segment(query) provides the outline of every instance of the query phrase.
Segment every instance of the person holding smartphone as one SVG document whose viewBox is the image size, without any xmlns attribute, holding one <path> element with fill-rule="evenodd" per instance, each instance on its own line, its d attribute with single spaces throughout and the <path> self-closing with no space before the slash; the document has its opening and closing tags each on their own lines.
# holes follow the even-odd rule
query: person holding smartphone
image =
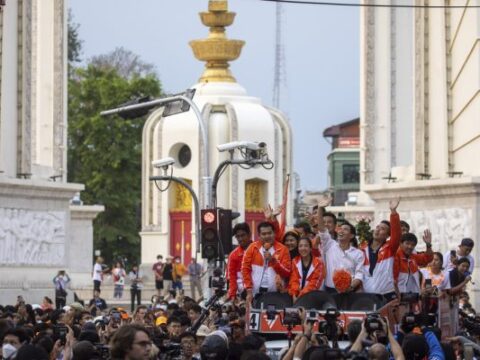
<svg viewBox="0 0 480 360">
<path fill-rule="evenodd" d="M 457 261 L 463 258 L 468 258 L 470 266 L 468 270 L 469 274 L 472 274 L 474 269 L 475 264 L 474 257 L 470 254 L 473 249 L 474 245 L 474 241 L 470 238 L 463 238 L 457 250 L 453 250 L 449 251 L 444 254 L 444 263 L 447 270 L 451 270 L 455 268 L 457 264 Z"/>
<path fill-rule="evenodd" d="M 429 264 L 427 268 L 420 269 L 422 276 L 422 291 L 427 292 L 432 292 L 435 288 L 439 290 L 445 290 L 450 288 L 449 277 L 447 272 L 443 270 L 443 255 L 439 252 L 434 252 L 432 261 Z"/>
</svg>

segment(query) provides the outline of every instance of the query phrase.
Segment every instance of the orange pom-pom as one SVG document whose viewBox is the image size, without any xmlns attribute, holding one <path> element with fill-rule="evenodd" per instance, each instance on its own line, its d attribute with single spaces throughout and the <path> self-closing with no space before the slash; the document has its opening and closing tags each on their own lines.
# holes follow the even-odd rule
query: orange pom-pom
<svg viewBox="0 0 480 360">
<path fill-rule="evenodd" d="M 336 289 L 339 293 L 342 293 L 349 289 L 351 285 L 352 279 L 350 272 L 345 269 L 339 269 L 334 271 L 333 278 L 333 282 Z"/>
</svg>

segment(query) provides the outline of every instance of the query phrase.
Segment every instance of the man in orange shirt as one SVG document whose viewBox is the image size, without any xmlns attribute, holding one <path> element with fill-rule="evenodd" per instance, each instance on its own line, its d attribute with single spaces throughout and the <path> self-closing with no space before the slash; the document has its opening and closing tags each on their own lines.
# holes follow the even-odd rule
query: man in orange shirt
<svg viewBox="0 0 480 360">
<path fill-rule="evenodd" d="M 417 242 L 417 237 L 411 233 L 407 233 L 403 234 L 400 240 L 401 244 L 396 254 L 394 264 L 394 278 L 397 286 L 400 293 L 420 293 L 421 286 L 420 282 L 419 267 L 428 265 L 433 259 L 432 242 L 431 232 L 427 229 L 424 233 L 423 239 L 426 244 L 427 249 L 425 253 L 418 254 L 414 252 Z"/>
<path fill-rule="evenodd" d="M 251 237 L 251 231 L 248 223 L 237 223 L 232 230 L 233 234 L 237 240 L 239 245 L 236 249 L 231 252 L 228 258 L 228 278 L 229 282 L 228 299 L 234 299 L 244 291 L 244 285 L 243 278 L 241 273 L 242 263 L 245 251 L 252 242 Z"/>
<path fill-rule="evenodd" d="M 260 239 L 252 243 L 245 252 L 242 264 L 242 274 L 247 295 L 247 303 L 251 303 L 254 295 L 277 291 L 277 276 L 285 283 L 289 278 L 291 271 L 291 261 L 288 248 L 279 242 L 275 240 L 274 226 L 268 222 L 263 222 L 256 226 Z"/>
</svg>

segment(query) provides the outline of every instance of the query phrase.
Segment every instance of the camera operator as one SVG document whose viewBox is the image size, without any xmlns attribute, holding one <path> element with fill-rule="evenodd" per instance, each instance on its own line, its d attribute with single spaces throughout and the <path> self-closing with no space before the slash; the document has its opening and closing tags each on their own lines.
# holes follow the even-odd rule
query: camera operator
<svg viewBox="0 0 480 360">
<path fill-rule="evenodd" d="M 434 331 L 439 331 L 439 329 L 433 327 L 431 316 L 424 314 L 420 314 L 414 315 L 410 313 L 403 316 L 401 321 L 400 328 L 396 336 L 397 340 L 401 344 L 404 355 L 408 359 L 422 359 L 426 358 L 429 360 L 445 360 L 445 355 L 441 345 Z"/>
<path fill-rule="evenodd" d="M 287 360 L 314 359 L 320 358 L 329 359 L 344 359 L 344 354 L 339 348 L 330 348 L 329 345 L 333 332 L 338 335 L 339 328 L 337 322 L 337 318 L 338 312 L 335 311 L 335 313 L 329 321 L 327 318 L 328 314 L 324 315 L 327 321 L 321 321 L 319 325 L 320 334 L 313 334 L 314 325 L 317 320 L 307 316 L 307 312 L 302 308 L 298 308 L 298 314 L 303 330 L 301 334 L 297 334 L 290 347 L 282 358 L 282 360 Z M 333 323 L 333 328 L 329 330 Z"/>
<path fill-rule="evenodd" d="M 197 341 L 196 335 L 189 332 L 185 332 L 180 335 L 181 355 L 181 360 L 200 360 L 199 347 Z"/>
<path fill-rule="evenodd" d="M 367 345 L 374 352 L 381 350 L 377 347 L 373 348 L 373 345 L 379 343 L 389 347 L 394 359 L 399 360 L 404 360 L 405 357 L 399 344 L 390 330 L 388 320 L 383 318 L 377 314 L 369 314 L 363 323 L 361 331 L 351 348 L 351 352 L 361 353 L 365 350 L 363 345 Z"/>
</svg>

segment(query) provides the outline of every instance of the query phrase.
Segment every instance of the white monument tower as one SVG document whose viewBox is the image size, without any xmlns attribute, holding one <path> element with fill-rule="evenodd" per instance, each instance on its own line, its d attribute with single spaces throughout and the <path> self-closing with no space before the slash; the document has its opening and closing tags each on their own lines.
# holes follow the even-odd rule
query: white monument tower
<svg viewBox="0 0 480 360">
<path fill-rule="evenodd" d="M 206 68 L 198 83 L 192 87 L 196 90 L 193 100 L 200 110 L 206 124 L 209 144 L 208 153 L 210 166 L 209 173 L 213 174 L 218 164 L 227 159 L 228 154 L 218 152 L 217 145 L 235 141 L 254 141 L 266 143 L 269 157 L 275 165 L 271 171 L 261 168 L 244 169 L 237 166 L 229 167 L 221 177 L 218 188 L 218 206 L 240 212 L 240 220 L 249 222 L 254 231 L 256 224 L 263 219 L 262 208 L 267 204 L 274 206 L 282 203 L 284 183 L 288 174 L 292 174 L 292 137 L 288 121 L 284 115 L 277 110 L 263 105 L 260 99 L 248 96 L 246 90 L 237 83 L 228 68 L 228 62 L 238 58 L 244 41 L 226 39 L 225 28 L 233 23 L 235 13 L 229 12 L 226 0 L 209 1 L 209 11 L 200 13 L 202 23 L 211 29 L 207 39 L 189 42 L 196 58 L 206 62 Z M 160 192 L 148 178 L 153 175 L 160 175 L 161 171 L 151 167 L 151 161 L 169 156 L 176 160 L 172 173 L 190 183 L 198 195 L 201 191 L 201 177 L 205 169 L 205 160 L 202 155 L 202 146 L 198 121 L 192 111 L 166 117 L 162 117 L 163 109 L 159 109 L 146 120 L 143 137 L 142 244 L 142 263 L 153 263 L 157 254 L 181 256 L 186 264 L 196 251 L 191 196 L 185 189 L 172 183 L 167 192 Z M 291 225 L 293 210 L 293 191 L 290 185 L 287 220 Z"/>
<path fill-rule="evenodd" d="M 92 259 L 92 220 L 103 207 L 70 205 L 70 200 L 83 189 L 83 185 L 67 183 L 66 163 L 67 159 L 67 11 L 64 0 L 9 0 L 0 10 L 0 303 L 7 304 L 15 303 L 16 295 L 24 295 L 29 302 L 39 302 L 44 295 L 54 296 L 52 279 L 60 269 L 67 270 L 75 286 L 87 286 L 91 284 L 90 278 Z"/>
</svg>

